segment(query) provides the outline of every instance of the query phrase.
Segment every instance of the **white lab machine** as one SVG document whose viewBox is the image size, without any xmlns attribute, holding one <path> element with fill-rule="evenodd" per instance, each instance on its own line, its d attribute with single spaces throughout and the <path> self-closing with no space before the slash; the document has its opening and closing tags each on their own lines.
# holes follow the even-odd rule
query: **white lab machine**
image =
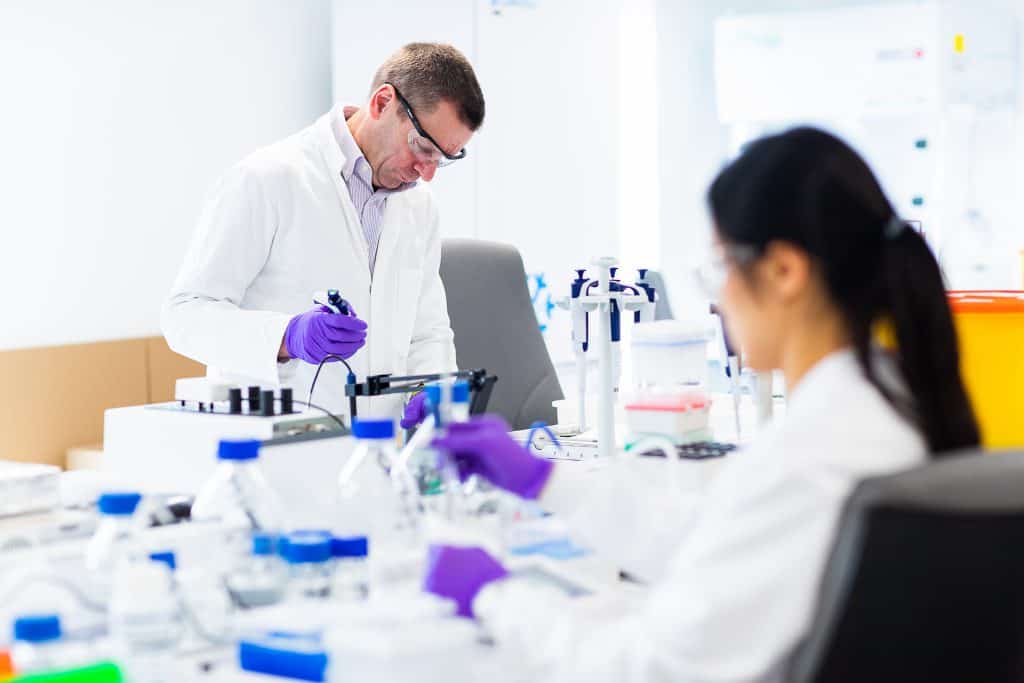
<svg viewBox="0 0 1024 683">
<path fill-rule="evenodd" d="M 729 127 L 729 153 L 732 157 L 754 138 L 801 124 L 817 125 L 840 135 L 865 156 L 903 217 L 914 221 L 936 251 L 952 288 L 1016 288 L 1020 283 L 1018 249 L 1022 237 L 1017 231 L 1016 155 L 1006 152 L 1015 146 L 1018 55 L 1016 16 L 988 2 L 932 1 L 723 16 L 715 23 L 715 76 L 718 119 Z"/>
<path fill-rule="evenodd" d="M 217 466 L 217 445 L 220 439 L 261 439 L 260 467 L 287 507 L 289 516 L 295 525 L 305 524 L 320 528 L 329 517 L 338 473 L 344 461 L 355 448 L 355 442 L 335 419 L 321 412 L 304 410 L 264 415 L 261 408 L 231 412 L 230 401 L 204 404 L 201 411 L 197 402 L 175 402 L 111 409 L 105 413 L 103 470 L 115 480 L 144 493 L 174 494 L 194 494 Z M 260 398 L 266 401 L 272 393 L 260 392 Z"/>
</svg>

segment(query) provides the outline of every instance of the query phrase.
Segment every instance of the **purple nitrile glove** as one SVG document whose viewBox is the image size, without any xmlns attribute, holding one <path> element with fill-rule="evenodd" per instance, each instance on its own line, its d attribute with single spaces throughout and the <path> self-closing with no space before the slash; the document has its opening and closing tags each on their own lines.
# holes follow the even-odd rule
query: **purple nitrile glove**
<svg viewBox="0 0 1024 683">
<path fill-rule="evenodd" d="M 473 617 L 472 604 L 475 597 L 484 586 L 491 582 L 507 577 L 508 573 L 502 565 L 481 548 L 475 547 L 459 547 L 443 545 L 434 545 L 429 548 L 427 573 L 424 582 L 424 591 L 455 600 L 458 606 L 457 614 L 466 617 Z"/>
<path fill-rule="evenodd" d="M 294 317 L 288 324 L 285 334 L 285 345 L 289 355 L 293 358 L 298 358 L 312 364 L 319 364 L 329 355 L 336 355 L 346 359 L 356 353 L 365 343 L 367 324 L 356 316 L 353 309 L 352 315 L 333 314 L 327 306 L 321 306 Z"/>
<path fill-rule="evenodd" d="M 433 447 L 447 452 L 453 456 L 459 468 L 459 474 L 463 481 L 473 474 L 480 475 L 498 487 L 527 499 L 537 499 L 550 475 L 553 465 L 550 461 L 535 457 L 509 435 L 509 426 L 501 417 L 484 415 L 472 418 L 469 422 L 449 424 L 445 435 L 432 441 Z"/>
<path fill-rule="evenodd" d="M 402 429 L 408 430 L 419 425 L 425 419 L 429 412 L 426 392 L 421 391 L 413 396 L 407 405 L 405 406 L 404 415 L 400 423 Z"/>
</svg>

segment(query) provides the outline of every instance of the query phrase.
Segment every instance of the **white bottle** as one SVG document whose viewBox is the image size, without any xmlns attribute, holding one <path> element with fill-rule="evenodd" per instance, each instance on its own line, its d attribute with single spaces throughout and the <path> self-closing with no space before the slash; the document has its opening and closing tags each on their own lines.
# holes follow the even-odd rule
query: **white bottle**
<svg viewBox="0 0 1024 683">
<path fill-rule="evenodd" d="M 483 480 L 475 475 L 470 476 L 465 483 L 461 482 L 456 465 L 445 453 L 435 453 L 434 458 L 437 463 L 437 477 L 440 481 L 444 496 L 435 498 L 434 510 L 442 509 L 446 518 L 450 521 L 457 522 L 462 518 L 476 516 L 481 508 L 495 497 L 486 495 L 483 489 L 490 489 Z M 469 422 L 470 416 L 470 398 L 469 383 L 462 381 L 450 385 L 450 401 L 446 407 L 444 399 L 444 388 L 437 384 L 426 386 L 429 405 L 436 406 L 434 410 L 436 429 L 443 430 L 450 424 Z"/>
<path fill-rule="evenodd" d="M 420 581 L 426 550 L 420 539 L 418 490 L 406 471 L 397 465 L 397 454 L 394 448 L 394 423 L 389 420 L 355 420 L 352 433 L 359 439 L 359 444 L 342 469 L 338 483 L 337 517 L 333 544 L 336 550 L 334 587 L 341 599 L 357 597 L 372 592 L 381 585 L 410 584 Z M 366 581 L 367 564 L 369 572 L 369 584 L 364 591 L 359 584 Z"/>
<path fill-rule="evenodd" d="M 332 572 L 331 549 L 332 537 L 327 531 L 295 531 L 284 538 L 283 556 L 289 567 L 288 593 L 292 599 L 309 600 L 320 600 L 330 595 Z"/>
<path fill-rule="evenodd" d="M 99 497 L 98 506 L 101 517 L 96 530 L 86 547 L 85 558 L 86 569 L 94 574 L 105 583 L 109 582 L 110 576 L 121 559 L 136 556 L 139 551 L 137 540 L 139 523 L 134 514 L 141 499 L 140 494 L 132 492 L 106 493 Z"/>
<path fill-rule="evenodd" d="M 331 551 L 334 567 L 332 578 L 331 598 L 340 602 L 355 602 L 364 600 L 368 597 L 370 580 L 368 557 L 368 538 L 364 536 L 351 536 L 346 538 L 336 537 L 332 538 Z"/>
<path fill-rule="evenodd" d="M 271 534 L 257 533 L 252 536 L 252 555 L 236 569 L 229 573 L 227 580 L 227 586 L 236 602 L 244 607 L 256 607 L 276 604 L 283 598 L 288 579 L 288 568 L 284 561 L 278 554 L 277 537 Z"/>
<path fill-rule="evenodd" d="M 122 561 L 115 572 L 114 587 L 109 608 L 109 627 L 116 655 L 128 672 L 128 679 L 136 683 L 159 683 L 181 680 L 174 670 L 178 646 L 184 636 L 185 626 L 180 601 L 174 588 L 170 564 L 146 559 L 142 561 Z"/>
<path fill-rule="evenodd" d="M 455 465 L 445 454 L 430 447 L 423 447 L 410 456 L 407 468 L 417 483 L 425 506 L 429 512 L 453 521 L 465 510 L 461 498 L 462 488 Z M 434 430 L 440 433 L 449 423 L 469 421 L 469 388 L 467 382 L 457 382 L 446 387 L 439 384 L 432 384 L 425 387 L 428 405 L 434 419 Z"/>
<path fill-rule="evenodd" d="M 39 673 L 70 668 L 82 664 L 82 653 L 75 654 L 63 637 L 60 618 L 54 614 L 39 614 L 37 615 L 26 615 L 16 618 L 13 623 L 13 643 L 11 649 L 11 658 L 15 671 L 20 675 Z"/>
<path fill-rule="evenodd" d="M 219 443 L 217 456 L 219 463 L 214 473 L 202 487 L 192 506 L 191 517 L 194 521 L 216 521 L 224 525 L 230 563 L 234 565 L 249 554 L 252 532 L 278 533 L 284 528 L 282 504 L 259 468 L 259 450 L 261 442 L 257 440 L 223 440 Z"/>
</svg>

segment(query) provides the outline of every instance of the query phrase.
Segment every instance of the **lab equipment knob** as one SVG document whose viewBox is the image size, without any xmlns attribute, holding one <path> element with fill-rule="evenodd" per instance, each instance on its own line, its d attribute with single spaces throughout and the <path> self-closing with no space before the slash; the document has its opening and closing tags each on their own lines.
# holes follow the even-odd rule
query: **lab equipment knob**
<svg viewBox="0 0 1024 683">
<path fill-rule="evenodd" d="M 229 400 L 229 410 L 230 414 L 242 414 L 242 393 L 240 388 L 233 388 L 229 390 L 228 398 Z"/>
<path fill-rule="evenodd" d="M 254 413 L 260 410 L 260 386 L 248 386 L 248 396 L 249 412 Z"/>
<path fill-rule="evenodd" d="M 575 269 L 576 272 L 578 277 L 576 278 L 579 280 L 584 280 L 586 271 L 585 269 Z"/>
<path fill-rule="evenodd" d="M 644 281 L 642 280 L 646 280 L 648 269 L 646 268 L 639 268 L 638 271 L 639 280 Z"/>
<path fill-rule="evenodd" d="M 262 392 L 260 403 L 260 414 L 263 416 L 273 416 L 275 413 L 274 398 L 274 394 L 273 390 L 266 390 Z"/>
</svg>

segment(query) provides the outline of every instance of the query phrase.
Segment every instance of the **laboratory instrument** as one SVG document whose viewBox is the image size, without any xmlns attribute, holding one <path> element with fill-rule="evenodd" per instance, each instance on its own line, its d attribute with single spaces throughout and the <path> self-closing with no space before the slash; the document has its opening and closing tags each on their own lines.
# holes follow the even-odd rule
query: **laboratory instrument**
<svg viewBox="0 0 1024 683">
<path fill-rule="evenodd" d="M 94 573 L 99 580 L 109 580 L 112 573 L 121 560 L 131 559 L 140 552 L 137 535 L 141 528 L 139 522 L 135 517 L 135 511 L 141 499 L 140 494 L 133 492 L 107 493 L 100 496 L 97 506 L 101 517 L 95 532 L 87 545 L 85 552 L 85 567 L 87 571 Z"/>
<path fill-rule="evenodd" d="M 304 530 L 290 533 L 285 537 L 283 547 L 283 556 L 289 567 L 289 577 L 288 590 L 292 599 L 312 600 L 325 599 L 330 593 L 332 569 L 331 534 L 326 531 Z"/>
<path fill-rule="evenodd" d="M 572 318 L 572 339 L 578 378 L 577 384 L 579 427 L 581 433 L 587 430 L 588 420 L 586 408 L 587 382 L 586 358 L 593 344 L 597 345 L 599 357 L 599 393 L 598 450 L 601 457 L 609 457 L 614 453 L 615 445 L 614 409 L 620 381 L 622 316 L 631 312 L 635 323 L 653 321 L 657 292 L 645 279 L 647 269 L 639 269 L 640 279 L 634 285 L 624 284 L 617 277 L 616 259 L 604 256 L 592 262 L 598 274 L 592 279 L 587 279 L 585 270 L 577 270 L 577 278 L 571 283 L 571 296 L 559 302 L 559 306 L 570 311 Z M 591 334 L 592 316 L 595 323 L 595 333 Z"/>
<path fill-rule="evenodd" d="M 353 419 L 357 416 L 355 398 L 360 397 L 414 393 L 422 390 L 427 383 L 449 380 L 463 380 L 467 383 L 471 394 L 470 411 L 473 415 L 485 412 L 494 386 L 499 379 L 495 376 L 488 375 L 485 369 L 455 371 L 451 373 L 440 373 L 406 376 L 395 376 L 390 374 L 370 375 L 363 382 L 349 381 L 345 387 L 345 395 L 350 399 L 350 411 Z"/>
<path fill-rule="evenodd" d="M 393 444 L 395 436 L 394 422 L 390 420 L 358 420 L 354 421 L 354 433 L 358 440 L 358 446 L 344 464 L 337 478 L 336 506 L 333 529 L 337 556 L 335 581 L 343 598 L 371 594 L 380 586 L 416 582 L 421 574 L 424 550 L 421 539 L 419 490 L 405 467 L 401 465 Z M 359 584 L 368 577 L 368 585 Z M 363 571 L 368 567 L 369 577 Z"/>
<path fill-rule="evenodd" d="M 109 605 L 109 629 L 117 658 L 123 665 L 131 681 L 141 683 L 175 683 L 178 679 L 173 670 L 178 648 L 185 634 L 184 616 L 172 579 L 172 570 L 162 561 L 138 560 L 121 563 L 115 570 L 112 595 Z"/>
<path fill-rule="evenodd" d="M 282 601 L 288 579 L 288 568 L 278 552 L 277 544 L 278 536 L 268 533 L 256 533 L 252 534 L 252 551 L 249 557 L 228 573 L 225 580 L 227 588 L 236 604 L 248 608 L 272 605 Z"/>
<path fill-rule="evenodd" d="M 251 439 L 233 440 L 224 439 L 217 446 L 217 468 L 200 490 L 192 506 L 191 516 L 194 521 L 215 521 L 231 530 L 228 541 L 229 551 L 235 557 L 243 557 L 248 550 L 252 531 L 278 533 L 287 528 L 284 508 L 276 492 L 268 483 L 259 463 L 261 441 Z"/>
<path fill-rule="evenodd" d="M 64 638 L 60 616 L 56 614 L 29 614 L 15 618 L 12 630 L 13 642 L 11 650 L 11 658 L 14 670 L 20 675 L 34 674 L 69 668 L 82 663 L 81 653 Z"/>
<path fill-rule="evenodd" d="M 347 316 L 352 315 L 352 311 L 351 306 L 347 300 L 341 297 L 338 289 L 327 289 L 329 290 L 315 292 L 313 298 L 313 303 L 326 307 L 333 313 Z"/>
</svg>

